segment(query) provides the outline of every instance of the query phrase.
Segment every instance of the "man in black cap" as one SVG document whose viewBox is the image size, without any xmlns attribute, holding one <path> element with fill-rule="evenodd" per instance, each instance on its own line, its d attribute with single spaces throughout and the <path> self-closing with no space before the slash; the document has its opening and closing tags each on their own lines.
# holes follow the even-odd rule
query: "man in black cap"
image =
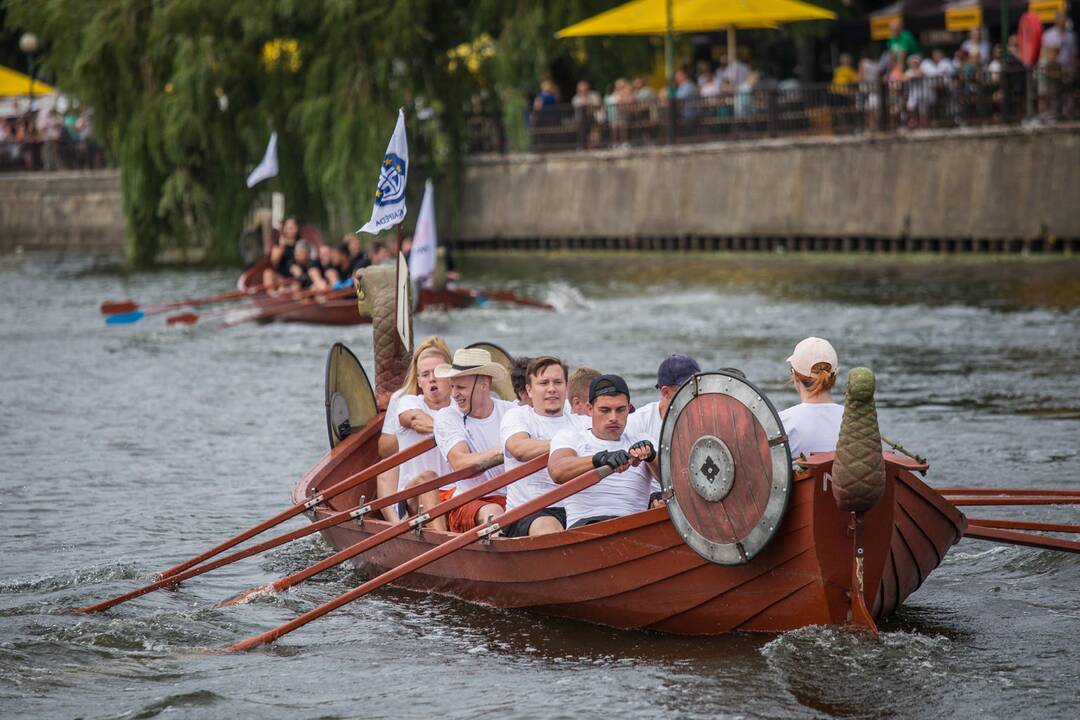
<svg viewBox="0 0 1080 720">
<path fill-rule="evenodd" d="M 562 430 L 551 440 L 548 470 L 551 480 L 558 484 L 564 483 L 594 468 L 605 466 L 613 468 L 615 472 L 594 485 L 566 498 L 564 504 L 568 529 L 642 511 L 648 508 L 652 480 L 657 475 L 657 454 L 652 442 L 644 435 L 627 433 L 626 424 L 630 406 L 630 393 L 626 382 L 618 375 L 600 375 L 591 382 L 589 388 L 589 404 L 591 425 Z"/>
</svg>

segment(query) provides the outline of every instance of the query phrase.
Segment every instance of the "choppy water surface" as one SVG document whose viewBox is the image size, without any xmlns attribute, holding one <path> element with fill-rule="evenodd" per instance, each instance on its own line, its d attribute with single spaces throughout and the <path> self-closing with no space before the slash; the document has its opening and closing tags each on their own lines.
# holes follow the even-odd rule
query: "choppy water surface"
<svg viewBox="0 0 1080 720">
<path fill-rule="evenodd" d="M 126 276 L 96 270 L 90 262 L 3 259 L 0 266 L 0 710 L 4 717 L 471 717 L 1076 717 L 1079 684 L 1080 557 L 965 540 L 886 627 L 880 643 L 834 629 L 810 628 L 782 635 L 692 639 L 615 631 L 386 589 L 289 636 L 272 649 L 232 656 L 201 653 L 274 626 L 357 584 L 358 576 L 342 569 L 276 599 L 219 610 L 216 601 L 311 563 L 329 552 L 321 541 L 309 539 L 92 617 L 54 614 L 59 608 L 106 599 L 287 505 L 292 485 L 325 451 L 322 388 L 325 353 L 332 341 L 345 340 L 365 363 L 371 357 L 369 329 L 242 325 L 229 330 L 166 328 L 160 318 L 128 327 L 104 328 L 96 306 L 106 298 L 169 298 L 227 290 L 232 273 L 169 272 Z M 600 255 L 468 259 L 463 267 L 478 284 L 514 287 L 554 302 L 558 313 L 495 306 L 416 318 L 416 334 L 443 333 L 453 345 L 488 339 L 518 353 L 559 352 L 572 362 L 626 374 L 640 402 L 649 399 L 655 365 L 668 352 L 689 352 L 707 367 L 740 366 L 781 408 L 795 401 L 782 362 L 798 339 L 812 333 L 833 339 L 845 367 L 863 363 L 878 371 L 882 432 L 931 458 L 931 484 L 1080 487 L 1080 264 L 1071 260 L 1011 262 Z M 1038 507 L 971 514 L 1080 522 L 1080 509 Z"/>
</svg>

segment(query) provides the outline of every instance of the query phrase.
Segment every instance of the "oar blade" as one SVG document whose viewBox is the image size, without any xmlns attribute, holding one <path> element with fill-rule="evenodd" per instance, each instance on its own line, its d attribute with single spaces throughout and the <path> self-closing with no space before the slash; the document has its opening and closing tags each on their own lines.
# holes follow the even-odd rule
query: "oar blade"
<svg viewBox="0 0 1080 720">
<path fill-rule="evenodd" d="M 199 319 L 199 315 L 193 312 L 186 312 L 171 316 L 166 319 L 166 324 L 171 326 L 179 324 L 188 325 L 193 325 L 197 323 Z"/>
<path fill-rule="evenodd" d="M 113 315 L 133 312 L 139 309 L 139 306 L 135 301 L 107 301 L 101 304 L 100 310 L 103 315 Z"/>
<path fill-rule="evenodd" d="M 117 314 L 108 316 L 105 321 L 107 325 L 113 325 L 132 324 L 137 322 L 142 319 L 145 315 L 144 311 L 140 310 L 136 310 L 131 312 Z"/>
</svg>

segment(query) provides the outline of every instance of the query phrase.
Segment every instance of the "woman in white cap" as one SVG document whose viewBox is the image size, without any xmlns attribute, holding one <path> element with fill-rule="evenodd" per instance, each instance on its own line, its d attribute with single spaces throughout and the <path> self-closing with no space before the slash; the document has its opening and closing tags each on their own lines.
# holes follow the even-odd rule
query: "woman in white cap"
<svg viewBox="0 0 1080 720">
<path fill-rule="evenodd" d="M 778 413 L 788 437 L 792 460 L 818 452 L 835 451 L 844 408 L 833 401 L 832 392 L 837 377 L 838 361 L 836 351 L 828 341 L 817 337 L 809 337 L 799 342 L 791 356 L 787 358 L 791 373 L 791 379 L 800 397 L 801 403 Z"/>
</svg>

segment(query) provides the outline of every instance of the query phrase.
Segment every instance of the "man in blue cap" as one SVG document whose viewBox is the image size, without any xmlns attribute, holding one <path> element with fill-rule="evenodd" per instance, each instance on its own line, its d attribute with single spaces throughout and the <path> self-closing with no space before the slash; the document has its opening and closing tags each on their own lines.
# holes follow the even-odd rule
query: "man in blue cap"
<svg viewBox="0 0 1080 720">
<path fill-rule="evenodd" d="M 664 359 L 658 368 L 656 386 L 660 394 L 659 400 L 637 408 L 628 418 L 626 429 L 631 433 L 649 438 L 655 447 L 659 447 L 662 423 L 672 400 L 679 389 L 692 375 L 700 373 L 701 369 L 697 361 L 686 355 L 674 354 Z M 654 490 L 659 490 L 658 485 Z"/>
</svg>

